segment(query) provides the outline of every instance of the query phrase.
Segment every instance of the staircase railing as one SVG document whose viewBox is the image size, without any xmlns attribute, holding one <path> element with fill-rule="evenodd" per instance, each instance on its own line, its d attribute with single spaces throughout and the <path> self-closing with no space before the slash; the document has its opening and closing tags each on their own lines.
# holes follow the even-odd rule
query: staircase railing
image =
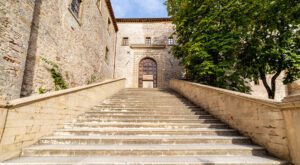
<svg viewBox="0 0 300 165">
<path fill-rule="evenodd" d="M 1 139 L 0 148 L 0 161 L 6 160 L 12 157 L 18 156 L 20 153 L 22 148 L 36 143 L 41 137 L 52 134 L 57 129 L 63 127 L 64 123 L 70 122 L 78 116 L 88 110 L 92 107 L 98 104 L 103 100 L 113 95 L 125 87 L 125 79 L 118 79 L 114 80 L 108 80 L 103 82 L 80 87 L 34 96 L 14 100 L 7 103 L 0 103 L 0 135 Z"/>
<path fill-rule="evenodd" d="M 217 118 L 228 124 L 233 128 L 239 130 L 242 134 L 251 138 L 256 143 L 264 147 L 273 155 L 286 160 L 290 160 L 295 164 L 300 164 L 300 94 L 286 97 L 282 102 L 280 102 L 262 98 L 258 98 L 250 95 L 240 93 L 218 88 L 180 80 L 173 80 L 169 83 L 171 88 L 187 98 L 213 115 Z"/>
</svg>

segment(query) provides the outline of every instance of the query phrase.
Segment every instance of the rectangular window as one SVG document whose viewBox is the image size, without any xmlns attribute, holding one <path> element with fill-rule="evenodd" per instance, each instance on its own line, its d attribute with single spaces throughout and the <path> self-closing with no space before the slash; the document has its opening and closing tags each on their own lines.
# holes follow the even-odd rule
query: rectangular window
<svg viewBox="0 0 300 165">
<path fill-rule="evenodd" d="M 173 37 L 169 37 L 168 40 L 168 45 L 174 45 L 174 41 Z"/>
<path fill-rule="evenodd" d="M 151 37 L 146 37 L 145 42 L 146 45 L 151 45 Z"/>
<path fill-rule="evenodd" d="M 78 18 L 79 18 L 80 6 L 80 5 L 82 1 L 83 0 L 72 0 L 71 7 L 70 8 L 73 14 Z"/>
<path fill-rule="evenodd" d="M 105 54 L 105 60 L 107 64 L 109 60 L 109 51 L 108 47 L 106 47 Z"/>
<path fill-rule="evenodd" d="M 255 86 L 256 85 L 260 85 L 260 83 L 258 79 L 257 79 L 255 80 L 254 81 Z"/>
<path fill-rule="evenodd" d="M 129 44 L 129 38 L 127 37 L 123 37 L 122 44 L 122 46 L 128 46 Z"/>
<path fill-rule="evenodd" d="M 100 13 L 102 12 L 102 0 L 97 0 L 97 3 L 96 4 L 98 8 Z"/>
</svg>

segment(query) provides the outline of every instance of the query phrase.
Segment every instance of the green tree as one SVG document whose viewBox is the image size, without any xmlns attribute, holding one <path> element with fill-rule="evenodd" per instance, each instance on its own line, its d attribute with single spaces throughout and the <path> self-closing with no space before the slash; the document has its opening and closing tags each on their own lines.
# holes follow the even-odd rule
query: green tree
<svg viewBox="0 0 300 165">
<path fill-rule="evenodd" d="M 245 12 L 247 7 L 245 1 L 215 0 L 169 0 L 167 3 L 169 14 L 172 18 L 173 22 L 176 26 L 176 33 L 178 45 L 173 47 L 173 52 L 175 56 L 181 60 L 186 69 L 188 79 L 205 84 L 242 92 L 248 92 L 251 90 L 247 85 L 248 83 L 237 68 L 238 61 L 236 52 L 241 39 L 240 39 L 242 28 L 250 21 L 242 14 L 238 14 Z"/>
<path fill-rule="evenodd" d="M 175 34 L 178 38 L 177 41 L 178 45 L 173 48 L 174 55 L 181 60 L 187 71 L 187 78 L 194 81 L 218 87 L 244 92 L 249 92 L 248 82 L 245 80 L 251 80 L 261 78 L 269 94 L 269 98 L 274 98 L 276 88 L 271 85 L 270 90 L 267 89 L 266 74 L 275 74 L 272 79 L 272 85 L 278 76 L 282 71 L 288 71 L 284 83 L 293 82 L 299 75 L 299 62 L 297 36 L 298 32 L 294 29 L 297 25 L 297 15 L 299 19 L 299 1 L 269 0 L 167 0 L 168 12 L 177 28 Z M 269 33 L 277 37 L 281 35 L 284 43 L 289 42 L 288 46 L 283 44 L 275 45 L 283 51 L 278 51 L 275 59 L 275 54 L 274 49 L 266 49 L 261 47 L 274 47 L 273 43 L 269 41 L 274 40 L 267 35 L 260 35 Z M 289 29 L 284 28 L 284 37 L 275 22 L 281 18 L 284 19 L 289 27 Z M 259 25 L 272 20 L 274 24 Z M 279 57 L 285 57 L 285 63 L 281 62 Z M 262 55 L 266 57 L 265 60 L 253 60 L 256 59 L 261 59 Z M 282 12 L 287 9 L 290 12 Z M 287 8 L 292 7 L 291 11 Z M 261 34 L 257 33 L 258 30 Z"/>
<path fill-rule="evenodd" d="M 276 80 L 280 74 L 285 73 L 283 82 L 287 84 L 299 79 L 300 71 L 300 31 L 299 21 L 300 17 L 300 1 L 296 0 L 256 0 L 254 4 L 256 9 L 255 12 L 251 13 L 251 22 L 248 26 L 246 32 L 243 36 L 244 43 L 240 45 L 241 50 L 239 53 L 240 67 L 248 78 L 253 79 L 261 79 L 268 93 L 269 98 L 274 99 L 276 91 Z M 267 77 L 268 74 L 272 75 L 270 83 L 268 82 Z"/>
</svg>

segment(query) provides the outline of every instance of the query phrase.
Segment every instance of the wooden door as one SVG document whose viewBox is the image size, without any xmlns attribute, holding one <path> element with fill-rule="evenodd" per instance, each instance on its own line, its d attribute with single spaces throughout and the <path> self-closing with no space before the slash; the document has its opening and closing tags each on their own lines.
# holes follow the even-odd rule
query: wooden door
<svg viewBox="0 0 300 165">
<path fill-rule="evenodd" d="M 142 59 L 139 65 L 139 88 L 157 88 L 157 66 L 156 62 L 152 59 L 148 58 Z"/>
</svg>

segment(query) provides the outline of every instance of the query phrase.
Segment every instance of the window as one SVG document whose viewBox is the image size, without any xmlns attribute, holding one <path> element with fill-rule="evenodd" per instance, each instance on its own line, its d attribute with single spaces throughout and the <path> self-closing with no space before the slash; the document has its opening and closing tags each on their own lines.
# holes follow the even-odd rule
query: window
<svg viewBox="0 0 300 165">
<path fill-rule="evenodd" d="M 173 37 L 169 37 L 168 40 L 168 45 L 174 45 L 174 41 Z"/>
<path fill-rule="evenodd" d="M 72 0 L 71 7 L 70 8 L 73 14 L 78 18 L 79 18 L 80 6 L 80 5 L 82 1 L 83 0 Z"/>
<path fill-rule="evenodd" d="M 146 37 L 145 42 L 146 45 L 151 45 L 151 37 Z"/>
<path fill-rule="evenodd" d="M 100 13 L 102 12 L 102 0 L 97 0 L 97 3 L 96 4 L 98 8 Z"/>
<path fill-rule="evenodd" d="M 106 47 L 105 54 L 105 59 L 106 63 L 108 63 L 109 57 L 109 51 L 108 47 Z"/>
<path fill-rule="evenodd" d="M 122 44 L 122 46 L 128 46 L 129 44 L 129 38 L 127 37 L 123 37 Z"/>
<path fill-rule="evenodd" d="M 260 85 L 260 83 L 258 79 L 257 79 L 255 80 L 254 81 L 255 86 L 256 85 Z"/>
</svg>

